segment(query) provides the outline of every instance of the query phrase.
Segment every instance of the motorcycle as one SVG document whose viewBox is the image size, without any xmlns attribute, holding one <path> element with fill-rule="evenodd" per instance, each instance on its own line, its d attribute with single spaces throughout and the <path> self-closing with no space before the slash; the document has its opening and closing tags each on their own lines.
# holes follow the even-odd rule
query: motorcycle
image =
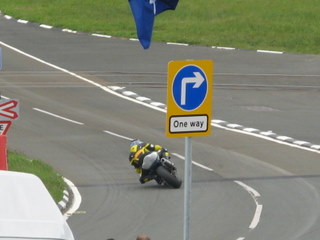
<svg viewBox="0 0 320 240">
<path fill-rule="evenodd" d="M 144 158 L 142 166 L 142 169 L 147 171 L 148 173 L 147 177 L 156 180 L 158 184 L 165 184 L 170 186 L 174 188 L 178 188 L 182 185 L 182 181 L 176 176 L 177 170 L 173 162 L 168 158 L 160 157 L 159 153 L 157 152 L 153 152 L 144 157 Z"/>
</svg>

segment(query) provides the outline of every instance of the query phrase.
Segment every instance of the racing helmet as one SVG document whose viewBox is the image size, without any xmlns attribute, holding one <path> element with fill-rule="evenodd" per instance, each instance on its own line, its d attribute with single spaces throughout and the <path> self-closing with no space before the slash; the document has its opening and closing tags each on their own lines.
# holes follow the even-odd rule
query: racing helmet
<svg viewBox="0 0 320 240">
<path fill-rule="evenodd" d="M 141 149 L 141 146 L 136 144 L 136 145 L 131 146 L 130 149 L 130 153 L 134 153 Z"/>
<path fill-rule="evenodd" d="M 138 146 L 142 144 L 143 142 L 142 141 L 138 139 L 133 139 L 135 140 L 132 140 L 130 144 L 130 148 L 135 145 L 139 145 Z"/>
</svg>

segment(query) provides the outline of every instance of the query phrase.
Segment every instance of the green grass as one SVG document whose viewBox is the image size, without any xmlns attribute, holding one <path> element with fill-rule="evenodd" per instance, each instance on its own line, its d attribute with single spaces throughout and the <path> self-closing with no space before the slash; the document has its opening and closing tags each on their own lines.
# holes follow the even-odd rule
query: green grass
<svg viewBox="0 0 320 240">
<path fill-rule="evenodd" d="M 176 10 L 164 12 L 156 17 L 153 36 L 153 41 L 177 42 L 211 46 L 221 46 L 248 49 L 262 49 L 301 53 L 320 54 L 320 0 L 274 0 L 270 1 L 254 0 L 234 0 L 230 1 L 220 0 L 180 0 Z M 4 14 L 31 21 L 79 31 L 104 34 L 121 37 L 136 37 L 135 26 L 127 0 L 1 0 L 0 7 Z"/>
<path fill-rule="evenodd" d="M 13 152 L 8 152 L 8 167 L 10 171 L 14 171 L 21 172 L 30 173 L 34 174 L 40 178 L 45 185 L 48 190 L 55 201 L 58 202 L 62 199 L 63 195 L 63 191 L 65 188 L 65 183 L 63 180 L 62 176 L 57 173 L 52 167 L 38 160 L 29 159 L 23 155 Z"/>
</svg>

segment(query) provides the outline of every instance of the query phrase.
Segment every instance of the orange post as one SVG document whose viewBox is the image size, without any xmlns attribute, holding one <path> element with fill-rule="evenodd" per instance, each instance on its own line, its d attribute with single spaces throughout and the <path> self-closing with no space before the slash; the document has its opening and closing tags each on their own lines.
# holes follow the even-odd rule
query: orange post
<svg viewBox="0 0 320 240">
<path fill-rule="evenodd" d="M 8 170 L 7 157 L 7 139 L 6 135 L 0 135 L 0 170 Z"/>
</svg>

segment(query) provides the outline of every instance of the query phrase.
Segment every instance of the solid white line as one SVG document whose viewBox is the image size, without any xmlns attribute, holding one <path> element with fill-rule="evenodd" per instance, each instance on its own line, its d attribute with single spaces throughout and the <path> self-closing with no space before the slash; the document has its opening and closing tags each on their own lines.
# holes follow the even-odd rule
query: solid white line
<svg viewBox="0 0 320 240">
<path fill-rule="evenodd" d="M 41 112 L 54 117 L 67 121 L 80 125 L 84 125 L 85 124 L 77 121 L 76 121 L 60 116 L 44 110 L 42 110 L 38 108 L 32 108 L 36 111 Z"/>
<path fill-rule="evenodd" d="M 291 77 L 319 77 L 320 75 L 320 74 L 289 74 L 271 73 L 238 73 L 240 72 L 226 73 L 221 72 L 219 73 L 215 73 L 215 75 L 228 76 L 274 76 Z"/>
<path fill-rule="evenodd" d="M 110 131 L 104 130 L 104 132 L 117 137 L 132 141 L 134 139 L 132 138 L 131 138 L 121 135 L 115 133 Z"/>
<path fill-rule="evenodd" d="M 109 88 L 97 83 L 93 81 L 76 74 L 65 69 L 49 63 L 31 55 L 24 52 L 5 43 L 0 41 L 0 43 L 8 48 L 28 57 L 53 68 L 61 71 L 66 73 L 79 79 L 95 86 L 107 92 L 117 96 L 124 99 L 137 103 L 156 110 L 166 113 L 166 109 L 163 109 L 135 99 L 129 97 L 116 92 Z M 245 134 L 261 138 L 289 146 L 302 149 L 303 150 L 311 151 L 313 152 L 320 153 L 318 149 L 316 148 L 309 148 L 303 147 L 296 145 L 291 144 L 286 142 L 282 142 L 275 139 L 268 138 L 261 135 L 247 132 L 235 129 L 232 129 L 218 125 L 219 124 L 211 124 L 211 125 L 219 128 L 244 134 Z"/>
<path fill-rule="evenodd" d="M 4 46 L 25 56 L 56 69 L 75 77 L 86 82 L 95 86 L 107 92 L 127 100 L 140 104 L 145 106 L 162 112 L 166 112 L 166 110 L 151 105 L 123 95 L 113 91 L 107 87 L 104 86 L 81 76 L 65 69 L 52 64 L 45 61 L 41 59 L 26 53 L 5 43 L 0 41 L 0 43 Z M 262 209 L 262 205 L 257 204 L 257 208 L 256 211 L 255 216 L 250 227 L 254 227 L 258 224 L 260 217 L 260 216 Z M 83 125 L 83 123 L 78 122 L 68 119 L 62 117 L 42 110 L 35 108 L 34 109 L 34 110 L 49 114 L 50 115 L 79 124 Z M 213 169 L 207 167 L 201 164 L 192 161 L 192 163 L 200 167 L 210 171 L 213 171 Z M 76 203 L 72 209 L 75 212 L 78 208 L 80 205 L 80 203 Z M 183 159 L 185 158 L 179 154 L 175 154 L 175 156 L 179 157 Z M 81 195 L 79 194 L 78 194 L 80 198 L 81 200 Z"/>
<path fill-rule="evenodd" d="M 222 126 L 213 122 L 212 121 L 211 125 L 218 128 L 226 130 L 244 134 L 260 138 L 266 140 L 274 142 L 291 147 L 300 149 L 305 150 L 311 152 L 318 153 L 319 155 L 320 151 L 319 150 L 315 148 L 311 148 L 305 147 L 299 145 L 295 145 L 289 142 L 286 142 L 272 138 L 267 135 L 269 135 L 276 134 L 272 132 L 260 132 L 260 134 L 257 134 L 253 132 L 247 132 L 239 129 L 235 129 Z"/>
<path fill-rule="evenodd" d="M 210 171 L 214 171 L 214 170 L 208 167 L 194 161 L 192 161 L 193 164 L 206 170 Z M 177 153 L 173 153 L 171 154 L 183 160 L 185 160 L 185 157 Z"/>
<path fill-rule="evenodd" d="M 240 181 L 236 181 L 234 182 L 246 189 L 255 199 L 261 196 L 260 193 L 256 191 L 256 190 Z"/>
<path fill-rule="evenodd" d="M 249 227 L 249 229 L 253 230 L 254 229 L 256 228 L 260 220 L 261 215 L 263 206 L 259 204 L 257 204 L 255 214 L 253 219 Z"/>
<path fill-rule="evenodd" d="M 73 194 L 73 201 L 71 206 L 68 211 L 64 214 L 64 217 L 67 219 L 78 210 L 81 204 L 82 200 L 81 194 L 79 192 L 76 186 L 69 180 L 65 178 L 64 179 L 64 180 L 67 184 L 71 190 Z"/>
<path fill-rule="evenodd" d="M 258 224 L 260 220 L 263 207 L 263 205 L 259 204 L 258 199 L 260 197 L 261 197 L 260 193 L 256 191 L 256 190 L 251 187 L 240 181 L 233 181 L 242 187 L 247 191 L 248 191 L 250 195 L 251 195 L 254 200 L 256 205 L 256 209 L 254 215 L 254 216 L 250 225 L 249 226 L 249 227 L 252 231 Z"/>
<path fill-rule="evenodd" d="M 0 44 L 7 47 L 8 48 L 21 54 L 34 60 L 44 64 L 58 70 L 70 75 L 79 79 L 95 86 L 103 90 L 104 91 L 114 95 L 132 102 L 134 102 L 145 106 L 162 112 L 166 112 L 166 110 L 137 100 L 123 95 L 119 93 L 115 92 L 107 87 L 93 81 L 87 78 L 81 76 L 75 73 L 55 65 L 45 61 L 41 59 L 24 52 L 1 41 L 0 40 Z"/>
</svg>

